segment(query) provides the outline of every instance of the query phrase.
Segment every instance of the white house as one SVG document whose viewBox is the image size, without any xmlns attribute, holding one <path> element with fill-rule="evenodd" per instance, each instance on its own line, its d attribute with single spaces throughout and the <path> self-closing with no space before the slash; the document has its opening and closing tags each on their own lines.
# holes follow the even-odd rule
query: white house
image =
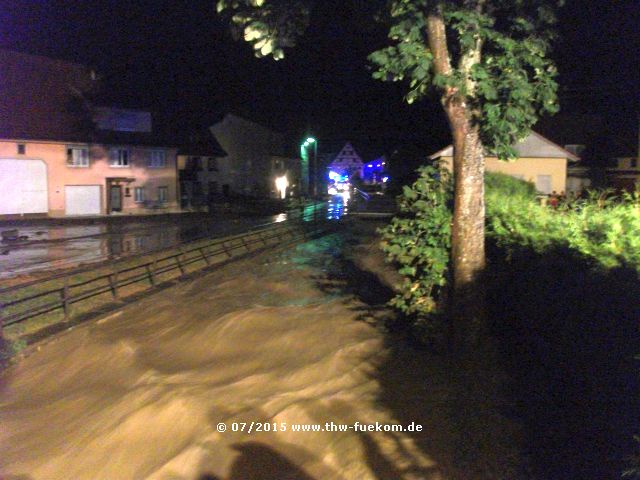
<svg viewBox="0 0 640 480">
<path fill-rule="evenodd" d="M 568 161 L 578 162 L 579 157 L 573 153 L 554 143 L 536 132 L 532 131 L 527 137 L 514 146 L 519 159 L 512 161 L 502 161 L 489 153 L 485 153 L 485 165 L 486 171 L 503 173 L 535 184 L 536 188 L 540 193 L 545 194 L 567 192 L 567 165 Z M 448 169 L 452 171 L 453 157 L 453 147 L 450 145 L 428 157 L 433 160 L 441 158 Z"/>
<path fill-rule="evenodd" d="M 337 173 L 350 175 L 349 177 L 357 175 L 361 178 L 363 177 L 363 163 L 362 159 L 355 150 L 351 143 L 347 142 L 329 165 L 328 169 Z"/>
</svg>

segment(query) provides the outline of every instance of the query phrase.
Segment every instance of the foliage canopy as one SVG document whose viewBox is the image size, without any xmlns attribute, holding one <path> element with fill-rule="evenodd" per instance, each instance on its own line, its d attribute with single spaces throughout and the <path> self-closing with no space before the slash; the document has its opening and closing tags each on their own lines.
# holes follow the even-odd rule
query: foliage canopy
<svg viewBox="0 0 640 480">
<path fill-rule="evenodd" d="M 465 0 L 451 1 L 419 0 L 392 0 L 380 3 L 380 14 L 376 17 L 389 25 L 389 46 L 372 53 L 369 58 L 375 68 L 373 77 L 385 81 L 407 81 L 406 100 L 411 103 L 425 96 L 431 90 L 447 92 L 468 107 L 472 120 L 480 126 L 480 134 L 483 144 L 501 158 L 515 158 L 512 144 L 526 136 L 540 114 L 557 112 L 556 81 L 556 68 L 548 56 L 556 18 L 554 9 L 562 4 L 562 0 Z M 277 60 L 284 58 L 284 48 L 294 46 L 297 38 L 308 26 L 314 6 L 315 0 L 218 0 L 218 12 L 229 11 L 233 13 L 231 20 L 236 32 L 252 45 L 257 56 L 272 56 Z M 429 47 L 428 18 L 434 15 L 441 16 L 446 26 L 447 47 L 451 68 L 447 74 L 435 73 L 434 55 Z"/>
</svg>

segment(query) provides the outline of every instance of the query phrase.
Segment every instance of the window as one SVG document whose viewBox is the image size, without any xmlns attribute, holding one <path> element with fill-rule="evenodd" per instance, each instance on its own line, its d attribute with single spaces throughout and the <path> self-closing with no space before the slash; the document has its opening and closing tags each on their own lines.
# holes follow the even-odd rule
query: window
<svg viewBox="0 0 640 480">
<path fill-rule="evenodd" d="M 143 203 L 145 200 L 145 188 L 143 187 L 135 187 L 134 190 L 134 199 L 136 203 Z"/>
<path fill-rule="evenodd" d="M 89 167 L 89 152 L 88 148 L 82 147 L 67 147 L 67 165 L 71 167 Z"/>
<path fill-rule="evenodd" d="M 26 154 L 26 144 L 17 144 L 17 154 L 23 155 Z"/>
<path fill-rule="evenodd" d="M 162 187 L 158 187 L 158 201 L 162 203 L 166 203 L 168 199 L 168 187 L 164 186 L 160 186 Z"/>
<path fill-rule="evenodd" d="M 207 163 L 208 169 L 208 171 L 218 171 L 217 160 L 215 157 L 208 157 Z"/>
<path fill-rule="evenodd" d="M 166 158 L 165 151 L 161 150 L 154 150 L 150 152 L 149 162 L 148 160 L 148 166 L 152 168 L 164 168 L 166 165 Z"/>
<path fill-rule="evenodd" d="M 130 154 L 129 150 L 121 148 L 114 148 L 116 149 L 111 149 L 110 154 L 110 167 L 129 167 L 130 163 Z"/>
</svg>

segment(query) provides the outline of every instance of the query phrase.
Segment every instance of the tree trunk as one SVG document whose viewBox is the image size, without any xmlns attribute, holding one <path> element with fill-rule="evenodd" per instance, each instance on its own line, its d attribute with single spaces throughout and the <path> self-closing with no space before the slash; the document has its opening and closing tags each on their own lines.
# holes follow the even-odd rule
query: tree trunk
<svg viewBox="0 0 640 480">
<path fill-rule="evenodd" d="M 475 87 L 469 75 L 474 64 L 480 61 L 481 41 L 479 36 L 475 46 L 460 58 L 460 70 L 466 73 L 466 94 L 461 94 L 456 86 L 448 86 L 444 88 L 441 100 L 449 122 L 453 138 L 454 154 L 453 168 L 454 180 L 454 209 L 452 229 L 452 250 L 453 290 L 451 295 L 452 347 L 458 351 L 468 351 L 477 346 L 486 323 L 485 315 L 485 288 L 480 278 L 485 266 L 484 229 L 485 214 L 484 199 L 484 153 L 477 126 L 471 120 L 472 112 L 466 100 L 466 95 L 473 95 Z M 427 30 L 430 50 L 433 56 L 434 69 L 437 74 L 447 77 L 452 75 L 450 55 L 448 50 L 445 24 L 440 5 L 427 16 Z"/>
<path fill-rule="evenodd" d="M 484 193 L 484 153 L 477 126 L 471 124 L 466 115 L 464 107 L 451 109 L 448 113 L 457 117 L 450 121 L 454 142 L 454 158 L 453 162 L 454 184 L 454 208 L 452 228 L 452 248 L 453 290 L 451 298 L 452 332 L 453 349 L 465 351 L 477 347 L 486 324 L 485 301 L 485 288 L 481 278 L 485 265 L 485 245 L 484 228 L 485 216 Z"/>
</svg>

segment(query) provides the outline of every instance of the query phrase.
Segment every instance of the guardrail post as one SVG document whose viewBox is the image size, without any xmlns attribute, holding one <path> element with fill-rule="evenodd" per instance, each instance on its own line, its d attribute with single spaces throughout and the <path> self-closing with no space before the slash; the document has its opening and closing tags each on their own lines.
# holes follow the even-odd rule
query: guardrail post
<svg viewBox="0 0 640 480">
<path fill-rule="evenodd" d="M 152 262 L 151 266 L 152 274 L 154 281 L 154 283 L 157 279 L 156 280 L 157 262 L 157 256 L 154 254 L 152 254 Z"/>
<path fill-rule="evenodd" d="M 113 297 L 117 301 L 119 297 L 118 290 L 118 273 L 116 264 L 113 261 L 112 266 L 112 273 L 109 274 L 109 282 Z"/>
<path fill-rule="evenodd" d="M 230 259 L 232 256 L 232 255 L 226 245 L 226 242 L 223 241 L 222 244 L 222 248 L 223 246 L 224 251 Z"/>
<path fill-rule="evenodd" d="M 246 242 L 245 235 L 241 236 L 241 240 L 243 244 L 247 251 L 248 252 L 250 252 L 251 251 L 247 243 Z"/>
<path fill-rule="evenodd" d="M 181 275 L 182 276 L 186 275 L 185 274 L 185 270 L 180 260 L 180 256 L 182 255 L 182 252 L 179 246 L 177 247 L 178 253 L 175 257 L 174 257 L 179 269 L 180 269 Z"/>
<path fill-rule="evenodd" d="M 199 248 L 198 247 L 199 253 L 200 251 L 202 257 L 207 265 L 208 266 L 210 265 L 210 261 L 206 254 L 205 255 L 203 247 Z"/>
<path fill-rule="evenodd" d="M 61 295 L 63 307 L 65 322 L 69 317 L 69 281 L 67 276 L 64 276 L 64 282 L 63 287 L 61 290 Z"/>
<path fill-rule="evenodd" d="M 149 263 L 148 262 L 145 266 L 145 270 L 146 268 L 148 279 L 149 277 L 150 285 L 153 287 L 155 287 L 156 282 L 155 281 L 154 273 L 151 268 Z"/>
</svg>

